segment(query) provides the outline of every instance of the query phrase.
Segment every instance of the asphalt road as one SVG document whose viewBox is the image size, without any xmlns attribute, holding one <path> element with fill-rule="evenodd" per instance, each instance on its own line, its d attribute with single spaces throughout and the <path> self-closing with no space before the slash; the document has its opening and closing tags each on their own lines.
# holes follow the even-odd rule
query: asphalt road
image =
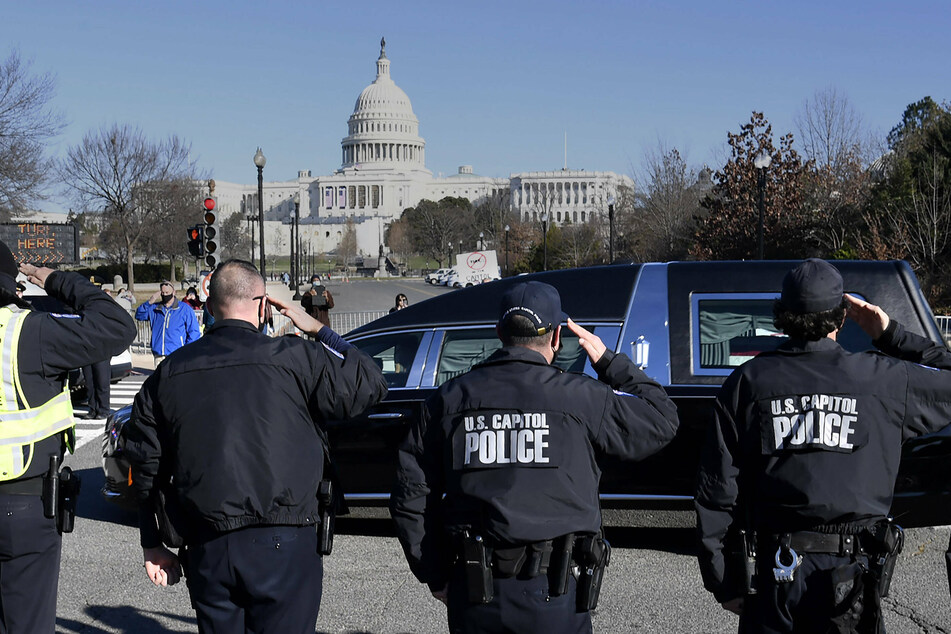
<svg viewBox="0 0 951 634">
<path fill-rule="evenodd" d="M 166 588 L 155 588 L 144 574 L 134 515 L 99 498 L 98 492 L 103 483 L 99 437 L 88 423 L 83 445 L 66 461 L 84 479 L 75 531 L 64 538 L 57 617 L 57 633 L 124 633 L 193 632 L 197 629 L 184 584 Z M 596 632 L 707 633 L 736 631 L 736 617 L 723 611 L 703 589 L 694 557 L 693 515 L 683 512 L 606 512 L 607 535 L 614 548 L 599 607 L 592 616 Z M 384 509 L 357 509 L 353 517 L 339 519 L 333 554 L 325 560 L 325 584 L 317 631 L 332 633 L 445 632 L 445 609 L 411 576 Z M 943 556 L 949 537 L 949 527 L 909 530 L 890 596 L 885 602 L 887 630 L 891 634 L 951 632 L 951 604 Z M 396 292 L 405 292 L 413 303 L 439 291 L 415 279 L 329 284 L 340 310 L 378 310 L 391 305 Z M 131 389 L 115 390 L 115 399 L 127 399 L 142 378 L 125 381 Z M 269 288 L 272 295 L 283 291 Z"/>
</svg>

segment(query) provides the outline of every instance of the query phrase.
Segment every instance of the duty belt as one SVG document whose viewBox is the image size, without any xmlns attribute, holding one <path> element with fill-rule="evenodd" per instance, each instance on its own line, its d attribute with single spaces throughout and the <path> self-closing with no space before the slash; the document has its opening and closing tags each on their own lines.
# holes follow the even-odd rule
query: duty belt
<svg viewBox="0 0 951 634">
<path fill-rule="evenodd" d="M 790 533 L 770 536 L 764 547 L 771 552 L 777 545 L 784 545 L 799 553 L 830 554 L 841 556 L 851 555 L 862 552 L 858 535 L 842 533 L 824 533 L 808 531 Z"/>
</svg>

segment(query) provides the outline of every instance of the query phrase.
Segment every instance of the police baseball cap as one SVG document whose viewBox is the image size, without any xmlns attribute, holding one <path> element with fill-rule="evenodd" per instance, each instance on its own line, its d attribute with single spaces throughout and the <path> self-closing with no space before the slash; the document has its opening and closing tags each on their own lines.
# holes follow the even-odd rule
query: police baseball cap
<svg viewBox="0 0 951 634">
<path fill-rule="evenodd" d="M 553 331 L 569 317 L 561 310 L 560 295 L 556 289 L 550 285 L 535 280 L 514 285 L 503 295 L 500 306 L 500 317 L 498 323 L 499 329 L 511 336 L 541 336 Z M 514 315 L 526 317 L 533 326 L 528 329 L 515 328 L 509 323 Z"/>
<path fill-rule="evenodd" d="M 827 311 L 840 306 L 843 299 L 843 283 L 841 275 L 835 267 L 821 259 L 812 258 L 806 260 L 786 274 L 784 278 L 780 302 L 785 309 L 794 313 L 803 314 Z"/>
</svg>

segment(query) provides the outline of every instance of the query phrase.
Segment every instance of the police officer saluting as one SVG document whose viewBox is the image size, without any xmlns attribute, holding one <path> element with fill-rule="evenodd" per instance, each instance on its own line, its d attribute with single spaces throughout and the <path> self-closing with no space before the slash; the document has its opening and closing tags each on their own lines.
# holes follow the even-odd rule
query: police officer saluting
<svg viewBox="0 0 951 634">
<path fill-rule="evenodd" d="M 700 543 L 699 563 L 705 586 L 725 608 L 740 613 L 739 632 L 881 632 L 880 598 L 886 594 L 902 538 L 900 529 L 886 520 L 891 504 L 903 440 L 943 428 L 951 417 L 951 375 L 872 352 L 848 353 L 836 341 L 848 308 L 839 271 L 824 260 L 809 259 L 789 272 L 784 279 L 782 293 L 774 308 L 775 324 L 790 338 L 774 352 L 763 353 L 734 371 L 723 385 L 716 401 L 715 414 L 702 454 L 696 502 Z"/>
<path fill-rule="evenodd" d="M 129 315 L 110 298 L 77 273 L 55 271 L 24 264 L 19 269 L 33 283 L 74 310 L 77 314 L 54 314 L 31 311 L 29 303 L 16 297 L 17 266 L 8 247 L 0 242 L 0 372 L 3 381 L 0 390 L 0 578 L 0 632 L 54 633 L 62 532 L 70 532 L 78 484 L 68 469 L 58 469 L 66 448 L 72 449 L 75 431 L 66 379 L 69 370 L 115 356 L 130 345 L 137 331 Z"/>
<path fill-rule="evenodd" d="M 662 388 L 637 369 L 627 357 L 607 350 L 600 339 L 568 319 L 567 327 L 577 335 L 601 381 L 565 372 L 551 365 L 560 347 L 564 316 L 556 288 L 536 281 L 513 285 L 502 298 L 497 333 L 504 347 L 463 375 L 443 385 L 427 402 L 422 416 L 400 447 L 397 482 L 391 500 L 391 510 L 404 551 L 416 577 L 447 605 L 451 632 L 591 632 L 589 609 L 596 606 L 601 577 L 609 560 L 610 546 L 600 536 L 601 520 L 598 496 L 599 471 L 596 453 L 637 460 L 656 452 L 672 439 L 679 425 L 675 408 Z"/>
<path fill-rule="evenodd" d="M 951 353 L 946 346 L 939 345 L 931 340 L 908 331 L 899 323 L 892 320 L 880 307 L 847 295 L 849 315 L 873 340 L 873 344 L 880 350 L 894 357 L 945 370 L 951 370 Z M 949 582 L 949 590 L 951 590 L 951 542 L 945 555 Z"/>
</svg>

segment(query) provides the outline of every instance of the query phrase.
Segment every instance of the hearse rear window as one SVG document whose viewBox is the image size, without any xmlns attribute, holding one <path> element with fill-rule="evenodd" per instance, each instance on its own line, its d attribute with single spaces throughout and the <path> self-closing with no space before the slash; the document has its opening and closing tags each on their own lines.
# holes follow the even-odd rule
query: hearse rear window
<svg viewBox="0 0 951 634">
<path fill-rule="evenodd" d="M 694 313 L 698 322 L 694 328 L 699 337 L 699 369 L 731 369 L 741 365 L 761 352 L 775 349 L 786 337 L 773 326 L 772 306 L 775 296 L 767 296 L 748 296 L 744 298 L 728 299 L 696 297 L 695 302 L 696 308 Z"/>
<path fill-rule="evenodd" d="M 728 375 L 732 370 L 761 353 L 774 350 L 788 339 L 783 333 L 777 330 L 773 323 L 773 305 L 779 294 L 767 293 L 763 294 L 694 294 L 691 299 L 693 374 L 698 375 Z M 856 352 L 873 348 L 871 341 L 857 325 L 848 320 L 837 340 L 846 350 Z"/>
</svg>

